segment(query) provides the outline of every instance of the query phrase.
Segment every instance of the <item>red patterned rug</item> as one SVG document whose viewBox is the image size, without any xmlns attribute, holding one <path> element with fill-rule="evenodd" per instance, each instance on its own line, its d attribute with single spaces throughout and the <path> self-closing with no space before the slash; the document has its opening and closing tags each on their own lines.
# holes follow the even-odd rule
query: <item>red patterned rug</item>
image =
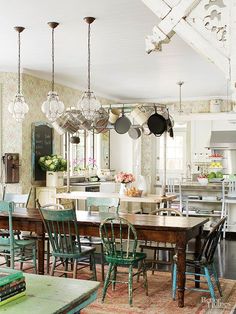
<svg viewBox="0 0 236 314">
<path fill-rule="evenodd" d="M 133 294 L 133 307 L 130 307 L 128 303 L 128 288 L 126 284 L 117 284 L 115 291 L 112 291 L 111 285 L 108 289 L 104 303 L 101 303 L 101 299 L 103 283 L 102 284 L 100 267 L 97 266 L 97 278 L 101 283 L 98 293 L 98 297 L 96 301 L 81 311 L 81 314 L 104 314 L 108 313 L 131 314 L 183 314 L 236 314 L 236 281 L 222 278 L 220 280 L 223 292 L 223 296 L 221 299 L 217 293 L 217 304 L 213 305 L 210 298 L 209 293 L 186 290 L 185 293 L 185 308 L 178 308 L 177 301 L 173 301 L 171 295 L 171 273 L 167 272 L 157 272 L 157 270 L 153 276 L 149 270 L 148 273 L 148 285 L 149 295 L 146 297 L 142 282 L 142 276 L 139 283 L 136 282 L 136 277 L 134 277 L 134 289 L 136 289 Z M 91 274 L 87 267 L 78 272 L 78 279 L 88 279 Z M 127 281 L 127 276 L 122 274 L 117 279 L 120 280 Z M 32 270 L 26 271 L 32 273 Z M 19 268 L 18 264 L 15 268 Z"/>
<path fill-rule="evenodd" d="M 139 313 L 158 314 L 194 314 L 212 313 L 233 314 L 236 303 L 236 280 L 220 279 L 223 292 L 223 298 L 217 299 L 217 304 L 213 305 L 208 293 L 186 290 L 185 293 L 185 308 L 177 308 L 177 301 L 173 301 L 171 297 L 171 274 L 167 272 L 157 272 L 153 275 L 148 271 L 148 283 L 149 295 L 146 297 L 142 282 L 142 278 L 140 278 L 140 282 L 138 284 L 134 279 L 134 288 L 138 288 L 133 292 L 133 307 L 128 306 L 128 289 L 126 284 L 117 284 L 115 291 L 112 291 L 111 285 L 108 289 L 104 303 L 101 303 L 102 283 L 99 290 L 97 300 L 80 312 L 83 314 L 104 314 L 108 313 L 131 314 Z M 100 274 L 98 271 L 98 280 L 100 280 Z"/>
</svg>

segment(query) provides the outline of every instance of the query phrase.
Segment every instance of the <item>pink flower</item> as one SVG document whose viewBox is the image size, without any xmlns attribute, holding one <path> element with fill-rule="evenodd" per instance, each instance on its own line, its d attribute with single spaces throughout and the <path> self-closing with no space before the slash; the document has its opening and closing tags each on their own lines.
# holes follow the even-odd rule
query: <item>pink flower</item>
<svg viewBox="0 0 236 314">
<path fill-rule="evenodd" d="M 135 181 L 135 177 L 131 173 L 119 172 L 119 173 L 115 175 L 115 180 L 116 182 L 125 183 L 130 183 Z"/>
</svg>

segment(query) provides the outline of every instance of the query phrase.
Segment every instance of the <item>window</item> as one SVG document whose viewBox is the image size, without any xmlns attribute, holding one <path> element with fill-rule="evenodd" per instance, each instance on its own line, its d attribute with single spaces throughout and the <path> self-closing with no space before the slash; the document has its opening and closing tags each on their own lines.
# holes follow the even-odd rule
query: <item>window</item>
<svg viewBox="0 0 236 314">
<path fill-rule="evenodd" d="M 181 126 L 181 128 L 174 128 L 174 138 L 172 138 L 167 134 L 166 151 L 166 171 L 167 177 L 181 177 L 185 175 L 186 161 L 186 127 Z M 159 161 L 157 164 L 157 170 L 159 170 L 159 174 L 162 179 L 164 167 L 164 136 L 161 136 L 158 141 L 159 155 Z"/>
<path fill-rule="evenodd" d="M 79 136 L 80 140 L 80 144 L 70 144 L 70 174 L 78 174 L 78 168 L 84 169 L 89 165 L 95 168 L 103 168 L 101 169 L 109 168 L 109 141 L 110 135 L 109 137 L 109 132 L 97 134 L 83 130 L 80 130 L 72 136 Z M 67 160 L 67 144 L 68 138 L 66 134 L 63 137 L 63 155 Z M 77 171 L 74 170 L 77 168 Z"/>
</svg>

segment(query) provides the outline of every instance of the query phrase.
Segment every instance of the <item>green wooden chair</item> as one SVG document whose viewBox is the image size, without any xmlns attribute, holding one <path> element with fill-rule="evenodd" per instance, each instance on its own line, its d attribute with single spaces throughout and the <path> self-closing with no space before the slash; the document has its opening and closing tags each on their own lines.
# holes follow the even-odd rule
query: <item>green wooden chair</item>
<svg viewBox="0 0 236 314">
<path fill-rule="evenodd" d="M 102 295 L 102 302 L 104 301 L 108 287 L 112 282 L 112 288 L 115 289 L 115 283 L 128 283 L 129 301 L 130 306 L 132 306 L 133 284 L 133 277 L 138 274 L 143 273 L 144 283 L 144 287 L 146 291 L 146 295 L 148 295 L 147 275 L 144 261 L 146 257 L 146 254 L 141 252 L 136 252 L 137 244 L 137 236 L 136 231 L 133 225 L 129 223 L 126 219 L 120 217 L 106 218 L 100 226 L 100 235 L 102 242 L 104 246 L 105 256 L 107 263 L 109 263 L 109 267 L 104 284 Z M 118 271 L 117 270 L 118 266 L 128 267 L 128 282 L 124 281 L 116 281 Z M 138 265 L 139 264 L 138 270 L 134 274 L 134 267 Z"/>
<path fill-rule="evenodd" d="M 93 274 L 92 279 L 95 280 L 97 279 L 96 274 L 96 268 L 94 255 L 95 249 L 94 247 L 86 246 L 81 246 L 78 226 L 75 211 L 74 209 L 55 209 L 40 207 L 39 209 L 49 238 L 52 249 L 53 262 L 51 268 L 50 275 L 53 276 L 55 271 L 66 275 L 72 272 L 73 278 L 77 278 L 77 272 L 78 264 L 83 265 L 80 269 L 89 266 L 91 266 Z M 73 270 L 69 270 L 69 265 L 72 261 L 73 265 Z M 64 270 L 59 266 L 64 265 Z"/>
<path fill-rule="evenodd" d="M 87 208 L 90 213 L 93 210 L 98 210 L 100 214 L 105 213 L 109 213 L 113 216 L 117 214 L 118 214 L 119 204 L 119 198 L 104 198 L 88 197 L 87 200 Z M 81 237 L 81 243 L 87 245 L 94 245 L 94 246 L 98 245 L 100 246 L 101 254 L 101 262 L 102 278 L 103 282 L 105 280 L 105 276 L 104 265 L 105 265 L 104 254 L 103 245 L 101 239 L 98 237 Z"/>
<path fill-rule="evenodd" d="M 45 243 L 46 251 L 45 249 L 46 263 L 46 270 L 47 274 L 49 274 L 50 262 L 51 253 L 50 246 L 50 242 L 49 238 L 47 234 L 45 234 Z M 63 210 L 64 208 L 64 206 L 60 204 L 59 204 L 49 203 L 51 204 L 47 204 L 43 205 L 43 208 L 48 208 L 56 210 L 60 209 Z M 35 235 L 31 233 L 31 234 L 24 236 L 24 238 L 34 238 L 37 242 L 38 238 L 37 235 Z M 37 198 L 36 200 L 37 207 L 39 210 L 41 206 Z"/>
<path fill-rule="evenodd" d="M 204 242 L 197 258 L 190 259 L 186 259 L 186 269 L 187 267 L 186 276 L 186 281 L 195 281 L 195 288 L 186 286 L 185 289 L 196 290 L 202 292 L 210 292 L 211 297 L 214 303 L 216 302 L 216 298 L 212 278 L 213 277 L 216 285 L 218 289 L 220 296 L 222 296 L 222 292 L 220 284 L 214 263 L 214 256 L 226 219 L 226 217 L 222 217 L 219 221 L 212 229 L 204 240 Z M 174 263 L 172 281 L 172 296 L 175 300 L 177 285 L 177 275 L 178 271 L 177 266 L 177 255 L 174 258 Z M 208 289 L 201 289 L 199 284 L 204 282 L 208 284 Z M 201 280 L 201 277 L 205 278 L 205 280 Z M 193 269 L 193 271 L 190 270 Z"/>
<path fill-rule="evenodd" d="M 34 240 L 15 239 L 12 220 L 12 215 L 14 211 L 15 206 L 14 202 L 0 201 L 0 211 L 8 213 L 9 221 L 9 227 L 8 231 L 9 233 L 9 237 L 4 237 L 0 238 L 0 255 L 5 256 L 6 262 L 8 266 L 10 260 L 10 268 L 14 268 L 16 262 L 20 262 L 20 268 L 23 269 L 23 263 L 30 262 L 28 261 L 33 261 L 33 267 L 36 273 L 37 272 L 36 261 L 36 241 Z"/>
</svg>

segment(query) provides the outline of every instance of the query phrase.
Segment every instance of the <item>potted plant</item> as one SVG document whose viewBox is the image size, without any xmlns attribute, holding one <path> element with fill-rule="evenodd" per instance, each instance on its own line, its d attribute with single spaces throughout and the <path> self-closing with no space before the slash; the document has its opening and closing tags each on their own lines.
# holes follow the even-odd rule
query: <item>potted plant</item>
<svg viewBox="0 0 236 314">
<path fill-rule="evenodd" d="M 44 156 L 40 157 L 38 162 L 42 170 L 46 171 L 46 186 L 51 187 L 59 186 L 63 186 L 64 185 L 63 178 L 63 172 L 67 170 L 67 161 L 59 155 L 52 155 L 48 156 Z"/>
</svg>

